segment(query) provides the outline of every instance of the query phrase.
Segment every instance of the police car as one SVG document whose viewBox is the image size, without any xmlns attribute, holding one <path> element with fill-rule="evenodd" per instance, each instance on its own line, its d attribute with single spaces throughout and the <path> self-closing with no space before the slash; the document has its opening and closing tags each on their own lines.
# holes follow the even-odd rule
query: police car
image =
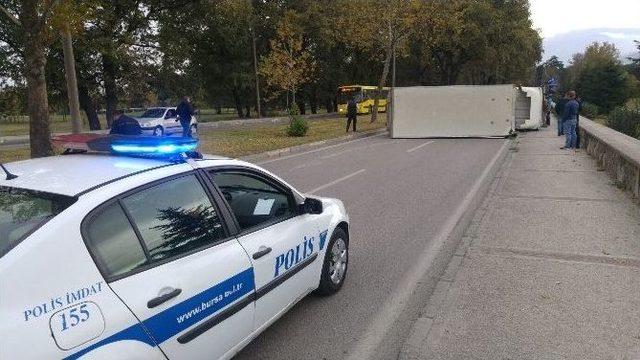
<svg viewBox="0 0 640 360">
<path fill-rule="evenodd" d="M 196 145 L 194 139 L 87 135 L 65 138 L 68 154 L 5 164 L 0 169 L 0 359 L 115 359 L 228 359 L 311 291 L 326 295 L 336 293 L 343 286 L 348 266 L 349 219 L 341 200 L 305 196 L 271 172 L 243 161 L 191 153 Z M 91 151 L 108 146 L 109 154 Z"/>
</svg>

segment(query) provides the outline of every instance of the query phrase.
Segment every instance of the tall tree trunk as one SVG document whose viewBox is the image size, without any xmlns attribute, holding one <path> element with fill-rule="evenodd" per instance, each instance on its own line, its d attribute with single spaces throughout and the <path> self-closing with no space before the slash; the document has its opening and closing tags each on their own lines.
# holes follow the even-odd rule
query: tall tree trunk
<svg viewBox="0 0 640 360">
<path fill-rule="evenodd" d="M 305 115 L 306 113 L 305 103 L 304 98 L 303 96 L 299 96 L 297 100 L 296 105 L 298 106 L 298 110 L 300 115 Z"/>
<path fill-rule="evenodd" d="M 70 114 L 71 115 L 72 131 L 74 133 L 80 133 L 82 129 L 80 111 L 78 89 L 74 56 L 72 38 L 69 29 L 64 29 L 62 33 L 63 51 L 64 55 L 65 73 Z"/>
<path fill-rule="evenodd" d="M 89 93 L 88 89 L 85 85 L 81 84 L 78 89 L 79 91 L 79 102 L 80 106 L 86 114 L 88 121 L 90 130 L 101 130 L 101 125 L 99 121 L 98 115 L 96 111 L 95 104 Z"/>
<path fill-rule="evenodd" d="M 327 96 L 325 99 L 324 104 L 324 105 L 326 109 L 327 113 L 329 113 L 333 112 L 333 104 L 331 99 L 332 98 Z"/>
<path fill-rule="evenodd" d="M 234 89 L 233 91 L 232 89 L 232 94 L 234 101 L 238 117 L 241 118 L 243 118 L 243 110 L 241 100 L 239 95 L 237 91 Z"/>
<path fill-rule="evenodd" d="M 251 107 L 249 103 L 246 103 L 245 106 L 246 113 L 245 117 L 247 118 L 251 118 Z"/>
<path fill-rule="evenodd" d="M 106 114 L 107 128 L 110 128 L 113 121 L 113 119 L 117 106 L 118 101 L 117 96 L 116 78 L 117 74 L 116 61 L 112 55 L 103 53 L 102 55 L 104 88 L 105 88 Z"/>
<path fill-rule="evenodd" d="M 52 155 L 53 151 L 50 136 L 49 111 L 45 73 L 46 57 L 42 31 L 43 26 L 38 15 L 38 1 L 32 0 L 24 0 L 22 6 L 20 19 L 24 38 L 24 58 L 25 62 L 24 75 L 27 81 L 27 95 L 28 111 L 30 119 L 30 144 L 32 157 L 42 157 Z"/>
<path fill-rule="evenodd" d="M 316 114 L 317 112 L 318 107 L 317 98 L 317 88 L 314 86 L 313 86 L 310 93 L 309 100 L 311 112 L 312 114 Z"/>
<path fill-rule="evenodd" d="M 389 71 L 393 47 L 392 40 L 388 45 L 386 50 L 386 54 L 383 68 L 383 72 L 380 78 L 379 84 L 378 85 L 373 107 L 371 110 L 371 124 L 377 120 L 378 109 L 379 103 L 379 99 L 382 93 L 382 88 L 384 87 Z"/>
</svg>

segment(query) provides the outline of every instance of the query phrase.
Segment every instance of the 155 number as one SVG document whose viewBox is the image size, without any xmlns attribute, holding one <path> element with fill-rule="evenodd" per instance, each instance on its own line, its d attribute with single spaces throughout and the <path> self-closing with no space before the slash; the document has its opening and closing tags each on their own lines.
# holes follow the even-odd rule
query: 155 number
<svg viewBox="0 0 640 360">
<path fill-rule="evenodd" d="M 67 311 L 60 314 L 61 321 L 62 327 L 62 331 L 66 330 L 88 320 L 90 316 L 90 312 L 86 310 L 87 304 L 83 304 L 79 306 L 71 308 Z"/>
</svg>

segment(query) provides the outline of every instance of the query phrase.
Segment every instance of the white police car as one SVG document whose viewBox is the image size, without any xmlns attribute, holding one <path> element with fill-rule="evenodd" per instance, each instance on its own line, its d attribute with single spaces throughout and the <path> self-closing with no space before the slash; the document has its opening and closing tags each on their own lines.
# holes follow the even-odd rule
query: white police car
<svg viewBox="0 0 640 360">
<path fill-rule="evenodd" d="M 121 139 L 108 141 L 113 154 L 71 154 L 4 164 L 6 172 L 0 169 L 0 359 L 49 359 L 58 358 L 125 359 L 214 359 L 231 357 L 302 298 L 313 291 L 329 295 L 341 289 L 348 265 L 348 217 L 341 200 L 306 197 L 272 173 L 246 162 L 218 157 L 179 160 L 154 157 L 141 158 L 117 155 L 113 152 L 170 153 L 193 149 L 192 139 L 166 138 L 160 143 Z M 95 134 L 98 139 L 66 139 L 77 144 L 106 141 Z"/>
<path fill-rule="evenodd" d="M 149 132 L 156 136 L 162 136 L 171 133 L 182 133 L 182 128 L 180 122 L 177 120 L 176 107 L 153 107 L 147 109 L 144 113 L 135 118 L 138 122 L 145 133 Z M 192 133 L 196 133 L 198 124 L 196 116 L 194 115 L 191 120 L 190 125 Z"/>
</svg>

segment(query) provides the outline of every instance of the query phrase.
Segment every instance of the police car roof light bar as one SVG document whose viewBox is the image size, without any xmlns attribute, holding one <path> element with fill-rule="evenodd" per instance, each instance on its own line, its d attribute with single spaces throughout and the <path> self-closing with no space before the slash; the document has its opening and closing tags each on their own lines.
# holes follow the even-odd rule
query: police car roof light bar
<svg viewBox="0 0 640 360">
<path fill-rule="evenodd" d="M 112 152 L 125 155 L 138 155 L 165 156 L 178 155 L 194 151 L 196 149 L 198 142 L 196 139 L 188 138 L 177 138 L 137 137 L 127 138 L 121 137 L 112 139 L 110 146 Z"/>
<path fill-rule="evenodd" d="M 110 153 L 115 155 L 143 157 L 165 158 L 166 159 L 177 160 L 185 158 L 198 158 L 202 156 L 195 151 L 198 144 L 198 140 L 193 138 L 171 137 L 139 136 L 103 134 L 71 134 L 56 136 L 52 138 L 54 145 L 64 149 L 64 154 L 74 154 L 86 152 Z"/>
</svg>

